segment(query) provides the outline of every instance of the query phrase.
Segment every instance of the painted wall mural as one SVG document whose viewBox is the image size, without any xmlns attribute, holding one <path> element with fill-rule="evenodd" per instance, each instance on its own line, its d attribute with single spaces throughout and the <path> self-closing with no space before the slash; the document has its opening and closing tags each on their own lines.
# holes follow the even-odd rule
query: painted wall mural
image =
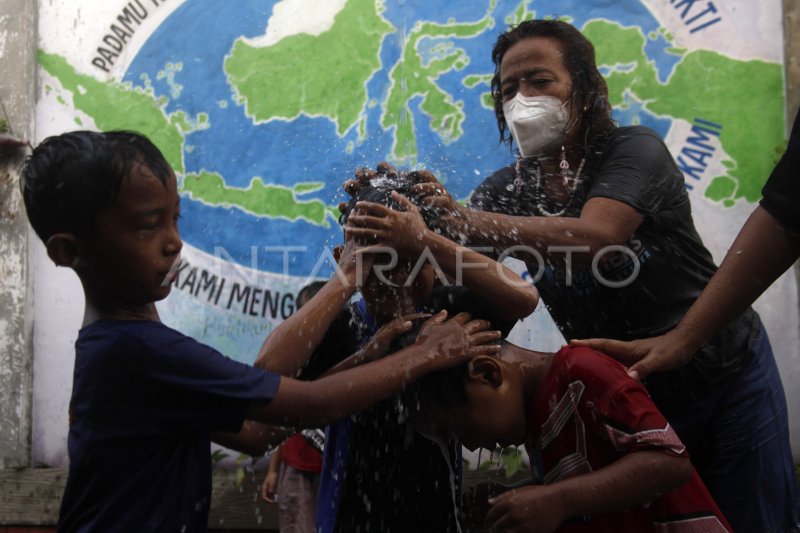
<svg viewBox="0 0 800 533">
<path fill-rule="evenodd" d="M 88 0 L 81 2 L 40 2 L 40 88 L 35 139 L 73 129 L 134 129 L 151 137 L 178 174 L 182 207 L 183 264 L 170 297 L 158 305 L 163 321 L 240 361 L 252 362 L 265 335 L 294 310 L 296 292 L 310 280 L 330 276 L 334 262 L 330 250 L 342 240 L 336 205 L 345 198 L 340 186 L 358 168 L 386 160 L 405 168 L 428 168 L 462 201 L 489 173 L 512 160 L 508 147 L 499 144 L 489 94 L 491 45 L 507 25 L 531 17 L 565 17 L 594 41 L 619 124 L 644 124 L 656 130 L 666 141 L 685 176 L 698 228 L 718 261 L 759 198 L 761 186 L 785 147 L 782 9 L 780 0 L 715 2 L 691 0 L 482 0 L 436 2 L 411 0 L 230 0 Z M 80 325 L 81 292 L 73 273 L 53 268 L 40 246 L 33 250 L 35 273 L 35 460 L 55 466 L 66 461 L 66 409 L 69 399 L 74 340 Z M 758 303 L 772 336 L 796 421 L 800 419 L 797 288 L 792 276 L 784 276 Z M 513 331 L 513 340 L 538 349 L 555 349 L 563 341 L 543 307 Z"/>
</svg>

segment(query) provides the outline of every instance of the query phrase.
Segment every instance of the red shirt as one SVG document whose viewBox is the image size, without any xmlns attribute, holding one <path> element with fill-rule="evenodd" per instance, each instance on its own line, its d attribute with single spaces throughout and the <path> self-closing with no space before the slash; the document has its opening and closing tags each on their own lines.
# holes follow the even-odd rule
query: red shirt
<svg viewBox="0 0 800 533">
<path fill-rule="evenodd" d="M 594 471 L 613 463 L 628 453 L 643 450 L 659 451 L 667 455 L 688 458 L 685 448 L 674 431 L 653 403 L 643 386 L 628 376 L 623 366 L 609 357 L 587 348 L 565 347 L 556 354 L 528 413 L 529 433 L 528 447 L 534 478 L 544 483 L 550 483 Z M 641 507 L 590 517 L 577 517 L 561 525 L 558 532 L 668 531 L 672 533 L 685 532 L 724 532 L 732 530 L 694 469 L 690 480 L 679 488 Z"/>
<path fill-rule="evenodd" d="M 302 435 L 298 433 L 289 438 L 284 442 L 282 450 L 281 461 L 294 469 L 306 472 L 320 472 L 322 467 L 322 454 L 307 441 Z"/>
</svg>

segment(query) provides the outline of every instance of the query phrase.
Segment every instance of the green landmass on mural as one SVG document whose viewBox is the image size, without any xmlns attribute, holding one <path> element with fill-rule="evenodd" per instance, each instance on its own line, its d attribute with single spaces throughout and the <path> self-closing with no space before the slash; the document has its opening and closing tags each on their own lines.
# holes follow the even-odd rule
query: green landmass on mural
<svg viewBox="0 0 800 533">
<path fill-rule="evenodd" d="M 167 115 L 164 109 L 166 102 L 158 101 L 149 91 L 113 81 L 100 81 L 90 76 L 78 73 L 63 57 L 40 50 L 38 56 L 40 64 L 49 74 L 58 79 L 64 89 L 71 93 L 74 106 L 91 117 L 100 130 L 113 130 L 124 129 L 137 131 L 147 136 L 163 153 L 167 161 L 178 174 L 182 173 L 184 168 L 183 156 L 184 132 L 188 121 L 185 113 Z"/>
<path fill-rule="evenodd" d="M 60 82 L 63 88 L 71 93 L 75 107 L 90 116 L 99 130 L 125 129 L 141 132 L 153 141 L 179 176 L 184 173 L 183 152 L 186 133 L 209 124 L 208 114 L 200 113 L 194 122 L 183 110 L 167 115 L 163 110 L 169 100 L 155 97 L 150 90 L 114 82 L 103 82 L 79 73 L 61 56 L 40 51 L 39 60 L 43 68 Z M 281 218 L 292 220 L 303 219 L 313 224 L 330 227 L 325 214 L 336 210 L 319 200 L 301 200 L 296 197 L 323 189 L 324 184 L 315 182 L 299 183 L 292 188 L 264 184 L 260 178 L 255 178 L 248 189 L 238 189 L 225 187 L 223 178 L 217 174 L 204 173 L 185 175 L 183 189 L 195 199 L 214 205 L 236 206 L 257 216 Z M 76 124 L 83 125 L 76 116 Z M 59 95 L 60 102 L 66 103 Z"/>
<path fill-rule="evenodd" d="M 480 75 L 474 74 L 463 77 L 462 84 L 467 88 L 472 89 L 482 84 L 490 87 L 491 80 L 493 76 L 492 74 L 482 74 Z"/>
<path fill-rule="evenodd" d="M 349 0 L 336 16 L 330 29 L 317 36 L 302 34 L 285 37 L 271 46 L 253 46 L 244 38 L 236 39 L 223 67 L 237 100 L 254 121 L 290 120 L 300 115 L 326 117 L 335 123 L 339 136 L 356 126 L 359 140 L 367 135 L 366 108 L 381 104 L 380 126 L 393 134 L 390 159 L 400 164 L 414 165 L 417 161 L 416 127 L 412 105 L 429 119 L 429 127 L 445 144 L 462 137 L 466 105 L 441 88 L 438 81 L 444 74 L 465 69 L 471 58 L 453 43 L 455 39 L 469 39 L 493 28 L 494 0 L 490 0 L 486 15 L 478 21 L 437 23 L 420 20 L 400 39 L 401 55 L 388 73 L 390 84 L 383 102 L 367 101 L 367 83 L 381 68 L 380 50 L 385 36 L 396 29 L 382 16 L 385 4 L 371 0 Z M 604 69 L 612 105 L 621 108 L 634 102 L 655 116 L 695 123 L 699 119 L 721 124 L 720 143 L 725 154 L 723 175 L 713 177 L 704 192 L 708 198 L 730 205 L 737 200 L 758 201 L 763 183 L 785 147 L 784 114 L 782 98 L 761 98 L 758 105 L 752 104 L 752 94 L 782 94 L 782 72 L 780 64 L 757 60 L 742 61 L 708 50 L 687 51 L 671 45 L 666 51 L 680 58 L 666 82 L 660 82 L 656 65 L 644 52 L 648 39 L 671 38 L 663 29 L 646 35 L 637 27 L 629 27 L 601 18 L 587 23 L 581 30 L 596 46 L 598 64 Z M 199 113 L 195 119 L 181 111 L 166 113 L 167 96 L 156 96 L 148 79 L 143 79 L 143 87 L 112 81 L 102 81 L 80 73 L 62 57 L 40 51 L 39 62 L 71 95 L 75 108 L 91 116 L 99 129 L 134 129 L 150 136 L 179 175 L 183 175 L 187 133 L 210 126 L 208 113 Z M 292 220 L 300 218 L 325 226 L 330 207 L 318 200 L 303 200 L 298 197 L 319 190 L 315 183 L 303 183 L 293 188 L 265 184 L 257 177 L 246 190 L 226 187 L 221 176 L 219 186 L 212 186 L 211 174 L 186 176 L 186 191 L 209 203 L 235 205 L 258 216 L 275 216 Z M 463 78 L 461 85 L 468 89 L 490 84 L 491 74 L 471 74 Z M 532 17 L 523 1 L 510 19 Z M 494 109 L 489 92 L 481 93 L 481 105 Z M 258 195 L 258 203 L 246 198 L 247 194 Z M 172 77 L 171 88 L 180 87 Z M 60 94 L 56 100 L 68 104 Z"/>
<path fill-rule="evenodd" d="M 634 98 L 653 114 L 694 123 L 697 118 L 723 125 L 720 136 L 722 148 L 733 161 L 723 161 L 728 171 L 727 175 L 714 177 L 704 194 L 709 198 L 729 204 L 740 198 L 754 203 L 761 197 L 761 188 L 785 147 L 784 121 L 782 69 L 779 64 L 756 60 L 745 61 L 731 58 L 709 50 L 684 51 L 672 48 L 671 52 L 682 56 L 666 83 L 660 83 L 654 63 L 645 56 L 646 36 L 637 28 L 626 28 L 612 21 L 598 20 L 587 23 L 581 31 L 596 45 L 597 63 L 611 70 L 606 76 L 612 106 L 624 105 L 626 96 Z M 758 105 L 753 104 L 754 95 L 776 95 L 776 98 L 758 98 Z"/>
<path fill-rule="evenodd" d="M 295 184 L 292 188 L 264 183 L 260 177 L 254 177 L 247 188 L 240 188 L 227 186 L 222 176 L 216 173 L 203 172 L 198 174 L 189 174 L 184 177 L 181 192 L 187 193 L 191 199 L 210 205 L 224 207 L 237 207 L 255 216 L 286 219 L 292 221 L 303 220 L 319 226 L 330 227 L 328 216 L 335 217 L 338 212 L 320 200 L 314 199 L 306 200 L 298 199 L 297 196 L 321 189 L 324 183 L 308 182 Z"/>
<path fill-rule="evenodd" d="M 427 64 L 419 54 L 419 44 L 422 39 L 471 38 L 495 26 L 491 15 L 497 1 L 491 0 L 486 15 L 479 21 L 472 23 L 458 23 L 452 20 L 445 24 L 418 21 L 410 31 L 404 42 L 401 56 L 390 72 L 391 86 L 381 118 L 381 126 L 385 129 L 394 128 L 392 158 L 399 163 L 415 165 L 418 152 L 416 143 L 415 126 L 410 106 L 415 97 L 422 97 L 418 108 L 430 118 L 430 127 L 446 144 L 463 136 L 462 124 L 466 117 L 463 102 L 455 100 L 453 96 L 443 90 L 436 82 L 440 76 L 453 70 L 462 70 L 469 64 L 470 58 L 463 49 L 454 47 L 452 43 L 440 44 L 431 52 L 432 59 Z"/>
<path fill-rule="evenodd" d="M 482 107 L 494 111 L 494 101 L 490 90 L 493 74 L 488 74 L 484 75 L 468 75 L 463 78 L 462 83 L 467 89 L 473 89 L 481 85 L 485 85 L 488 89 L 480 95 L 480 102 Z"/>
<path fill-rule="evenodd" d="M 245 105 L 245 113 L 257 123 L 274 119 L 292 119 L 302 114 L 313 117 L 324 116 L 335 122 L 338 134 L 342 135 L 361 120 L 367 104 L 367 81 L 382 67 L 379 54 L 383 38 L 395 28 L 380 15 L 383 4 L 372 0 L 349 0 L 335 18 L 331 29 L 316 36 L 301 34 L 289 36 L 270 46 L 254 47 L 241 38 L 236 40 L 229 55 L 224 62 L 224 70 L 235 93 L 236 102 Z"/>
</svg>

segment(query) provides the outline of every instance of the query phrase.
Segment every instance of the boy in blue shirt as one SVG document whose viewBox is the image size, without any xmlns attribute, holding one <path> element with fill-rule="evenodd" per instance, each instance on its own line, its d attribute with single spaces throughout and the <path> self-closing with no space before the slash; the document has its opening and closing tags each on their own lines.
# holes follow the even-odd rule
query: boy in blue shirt
<svg viewBox="0 0 800 533">
<path fill-rule="evenodd" d="M 154 303 L 168 296 L 182 245 L 178 230 L 180 204 L 175 175 L 158 149 L 147 138 L 132 132 L 93 133 L 83 131 L 48 138 L 34 150 L 22 173 L 21 187 L 29 219 L 55 264 L 72 268 L 80 278 L 86 298 L 85 321 L 77 339 L 68 446 L 70 458 L 69 475 L 59 518 L 59 531 L 206 531 L 211 491 L 210 440 L 248 452 L 271 439 L 270 427 L 245 420 L 285 426 L 322 425 L 364 408 L 394 392 L 425 373 L 457 363 L 477 354 L 496 352 L 497 346 L 485 344 L 500 337 L 483 321 L 472 321 L 465 313 L 446 321 L 443 313 L 430 318 L 415 344 L 404 353 L 312 382 L 301 382 L 241 364 L 161 323 Z M 352 242 L 342 267 L 344 278 L 356 282 Z"/>
</svg>

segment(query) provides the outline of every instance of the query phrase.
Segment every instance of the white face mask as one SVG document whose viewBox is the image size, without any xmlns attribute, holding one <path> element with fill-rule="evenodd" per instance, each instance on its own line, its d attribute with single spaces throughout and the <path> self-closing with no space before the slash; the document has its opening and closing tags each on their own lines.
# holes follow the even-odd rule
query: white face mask
<svg viewBox="0 0 800 533">
<path fill-rule="evenodd" d="M 504 103 L 503 110 L 506 122 L 523 158 L 540 154 L 547 148 L 562 143 L 569 117 L 566 107 L 566 101 L 563 105 L 558 98 L 550 96 L 543 96 L 527 97 L 518 92 L 514 98 Z"/>
</svg>

